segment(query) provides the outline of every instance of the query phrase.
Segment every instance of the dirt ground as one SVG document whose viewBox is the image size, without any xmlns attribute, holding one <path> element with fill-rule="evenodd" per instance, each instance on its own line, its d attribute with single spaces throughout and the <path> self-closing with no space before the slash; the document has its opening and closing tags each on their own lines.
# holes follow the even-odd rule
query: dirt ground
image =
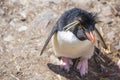
<svg viewBox="0 0 120 80">
<path fill-rule="evenodd" d="M 120 80 L 120 71 L 117 66 L 117 64 L 120 59 L 120 0 L 0 0 L 0 80 Z M 84 79 L 80 77 L 77 71 L 73 69 L 68 73 L 65 72 L 59 68 L 58 63 L 59 65 L 59 60 L 54 56 L 52 48 L 51 41 L 49 44 L 43 55 L 41 57 L 40 54 L 41 48 L 42 48 L 45 41 L 50 30 L 54 25 L 60 16 L 63 12 L 74 7 L 76 7 L 84 9 L 90 12 L 93 12 L 98 13 L 99 20 L 102 22 L 95 25 L 99 30 L 105 40 L 106 43 L 108 47 L 108 50 L 104 50 L 101 45 L 98 46 L 99 50 L 97 49 L 96 48 L 95 54 L 89 61 L 89 73 Z"/>
</svg>

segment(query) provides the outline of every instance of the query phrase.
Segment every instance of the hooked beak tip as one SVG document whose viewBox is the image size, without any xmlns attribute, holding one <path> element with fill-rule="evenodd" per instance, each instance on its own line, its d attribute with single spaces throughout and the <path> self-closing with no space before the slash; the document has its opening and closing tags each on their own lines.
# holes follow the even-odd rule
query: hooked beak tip
<svg viewBox="0 0 120 80">
<path fill-rule="evenodd" d="M 87 38 L 93 43 L 95 42 L 95 38 L 92 32 L 90 30 L 89 34 L 87 31 L 86 34 Z"/>
</svg>

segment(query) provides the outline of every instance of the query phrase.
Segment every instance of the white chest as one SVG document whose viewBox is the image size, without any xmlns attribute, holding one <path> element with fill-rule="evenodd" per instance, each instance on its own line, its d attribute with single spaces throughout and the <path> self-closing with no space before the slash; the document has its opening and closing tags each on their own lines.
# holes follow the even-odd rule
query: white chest
<svg viewBox="0 0 120 80">
<path fill-rule="evenodd" d="M 94 45 L 91 43 L 92 42 L 88 40 L 80 41 L 72 32 L 68 31 L 65 32 L 63 31 L 60 32 L 59 30 L 58 33 L 53 36 L 53 43 L 55 54 L 58 56 L 63 56 L 68 57 L 75 58 L 83 56 L 90 54 L 92 54 L 94 49 Z"/>
<path fill-rule="evenodd" d="M 79 42 L 81 41 L 77 39 L 75 35 L 71 32 L 69 31 L 65 31 L 67 32 L 61 31 L 60 33 L 60 30 L 57 34 L 57 39 L 60 45 L 61 44 L 66 43 L 64 44 L 68 43 L 66 44 L 74 44 Z"/>
</svg>

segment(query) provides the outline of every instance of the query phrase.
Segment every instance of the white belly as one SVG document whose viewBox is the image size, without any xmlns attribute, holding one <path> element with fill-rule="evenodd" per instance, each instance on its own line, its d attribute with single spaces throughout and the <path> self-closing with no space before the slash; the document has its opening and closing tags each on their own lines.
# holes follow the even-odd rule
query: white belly
<svg viewBox="0 0 120 80">
<path fill-rule="evenodd" d="M 76 37 L 72 32 L 68 31 L 65 32 L 61 31 L 62 32 L 58 31 L 56 35 L 55 33 L 52 38 L 53 47 L 54 49 L 55 55 L 61 57 L 62 56 L 71 58 L 75 58 L 82 57 L 89 58 L 93 55 L 94 49 L 94 44 L 90 42 L 92 41 L 87 40 L 81 41 L 77 38 Z"/>
</svg>

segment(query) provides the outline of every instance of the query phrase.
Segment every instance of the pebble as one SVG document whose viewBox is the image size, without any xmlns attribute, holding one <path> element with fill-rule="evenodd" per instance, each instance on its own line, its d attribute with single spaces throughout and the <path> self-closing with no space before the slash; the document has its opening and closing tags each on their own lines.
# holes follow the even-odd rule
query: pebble
<svg viewBox="0 0 120 80">
<path fill-rule="evenodd" d="M 85 9 L 89 9 L 91 7 L 91 3 L 92 4 L 96 1 L 94 0 L 71 0 L 72 2 L 78 4 L 81 8 Z"/>
<path fill-rule="evenodd" d="M 51 55 L 50 58 L 50 62 L 51 62 L 57 65 L 60 65 L 60 60 L 56 57 L 53 55 Z"/>
<path fill-rule="evenodd" d="M 90 2 L 94 0 L 72 0 L 70 1 L 77 3 L 78 1 L 81 5 L 81 3 L 85 4 L 92 3 Z"/>
<path fill-rule="evenodd" d="M 9 35 L 3 38 L 5 39 L 2 40 L 9 42 L 13 40 L 14 39 L 12 35 Z"/>
<path fill-rule="evenodd" d="M 117 63 L 118 68 L 120 69 L 120 58 Z"/>
<path fill-rule="evenodd" d="M 4 10 L 0 9 L 0 15 L 3 15 L 5 13 Z"/>
<path fill-rule="evenodd" d="M 27 17 L 25 12 L 21 12 L 19 13 L 22 19 L 26 19 Z"/>
<path fill-rule="evenodd" d="M 61 2 L 61 0 L 44 0 L 42 1 L 46 3 L 47 1 L 47 3 L 52 2 L 56 3 L 57 4 Z"/>
<path fill-rule="evenodd" d="M 111 32 L 107 33 L 107 35 L 106 35 L 108 39 L 112 41 L 115 36 L 115 34 L 112 30 Z"/>
<path fill-rule="evenodd" d="M 18 31 L 21 32 L 27 30 L 29 28 L 26 26 L 22 26 L 18 28 Z"/>
<path fill-rule="evenodd" d="M 10 22 L 9 24 L 12 26 L 15 26 L 15 24 L 13 20 L 11 21 Z"/>
<path fill-rule="evenodd" d="M 112 10 L 110 6 L 104 6 L 102 10 L 102 11 L 101 15 L 102 14 L 105 16 L 111 16 L 112 14 Z"/>
<path fill-rule="evenodd" d="M 20 3 L 25 7 L 27 7 L 29 3 L 29 0 L 20 0 Z"/>
<path fill-rule="evenodd" d="M 44 11 L 36 16 L 32 23 L 32 25 L 36 27 L 40 24 L 45 27 L 51 19 L 54 19 L 58 16 L 50 9 L 45 9 Z"/>
<path fill-rule="evenodd" d="M 119 44 L 114 47 L 118 50 L 120 50 L 120 42 L 119 40 Z"/>
</svg>

